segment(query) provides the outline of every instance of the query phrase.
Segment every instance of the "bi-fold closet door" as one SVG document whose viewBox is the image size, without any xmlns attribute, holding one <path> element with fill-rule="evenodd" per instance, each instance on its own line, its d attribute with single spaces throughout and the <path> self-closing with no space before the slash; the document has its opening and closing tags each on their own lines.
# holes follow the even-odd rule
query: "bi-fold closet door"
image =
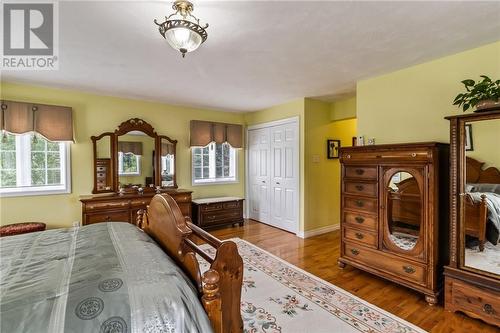
<svg viewBox="0 0 500 333">
<path fill-rule="evenodd" d="M 292 122 L 249 130 L 248 134 L 249 152 L 248 175 L 249 191 L 249 212 L 250 218 L 294 233 L 298 232 L 298 211 L 299 163 L 298 155 L 299 151 L 298 128 L 297 122 Z"/>
</svg>

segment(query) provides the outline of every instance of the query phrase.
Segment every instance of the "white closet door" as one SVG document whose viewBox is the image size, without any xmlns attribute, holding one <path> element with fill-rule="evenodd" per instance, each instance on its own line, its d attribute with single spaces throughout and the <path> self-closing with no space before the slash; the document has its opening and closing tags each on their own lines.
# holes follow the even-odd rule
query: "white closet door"
<svg viewBox="0 0 500 333">
<path fill-rule="evenodd" d="M 270 180 L 270 147 L 269 128 L 260 129 L 249 131 L 249 169 L 250 197 L 250 218 L 266 223 L 269 223 L 270 218 L 269 203 L 269 194 L 270 190 L 269 186 Z"/>
<path fill-rule="evenodd" d="M 296 129 L 296 125 L 293 123 L 271 127 L 271 205 L 271 219 L 270 224 L 292 232 L 297 232 L 298 224 L 296 209 L 298 202 L 296 202 L 298 187 L 298 160 L 296 154 L 298 154 L 298 143 Z"/>
</svg>

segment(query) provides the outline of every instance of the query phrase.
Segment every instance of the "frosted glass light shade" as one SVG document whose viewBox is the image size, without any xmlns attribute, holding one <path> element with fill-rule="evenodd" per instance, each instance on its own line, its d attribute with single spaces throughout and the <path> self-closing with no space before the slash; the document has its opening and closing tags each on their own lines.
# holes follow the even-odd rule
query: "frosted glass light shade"
<svg viewBox="0 0 500 333">
<path fill-rule="evenodd" d="M 201 35 L 185 27 L 178 27 L 169 29 L 165 33 L 165 38 L 170 46 L 184 54 L 196 50 L 200 46 L 203 41 Z"/>
</svg>

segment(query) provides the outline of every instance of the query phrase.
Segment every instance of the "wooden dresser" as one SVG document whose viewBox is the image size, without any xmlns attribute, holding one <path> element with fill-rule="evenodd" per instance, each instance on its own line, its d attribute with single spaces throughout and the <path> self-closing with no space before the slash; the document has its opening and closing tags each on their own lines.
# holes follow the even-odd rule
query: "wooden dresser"
<svg viewBox="0 0 500 333">
<path fill-rule="evenodd" d="M 82 225 L 104 222 L 122 222 L 135 223 L 138 210 L 145 209 L 156 192 L 149 192 L 141 195 L 137 194 L 130 194 L 120 195 L 115 193 L 108 195 L 96 195 L 83 197 L 79 198 L 82 203 Z M 191 195 L 192 191 L 179 189 L 162 192 L 162 194 L 168 194 L 174 198 L 184 215 L 191 217 Z"/>
<path fill-rule="evenodd" d="M 435 143 L 413 143 L 342 148 L 340 154 L 342 169 L 341 212 L 341 255 L 337 262 L 341 268 L 348 264 L 424 293 L 428 304 L 435 304 L 442 287 L 442 271 L 447 259 L 447 250 L 449 146 L 445 144 Z"/>
<path fill-rule="evenodd" d="M 218 198 L 206 198 L 193 200 L 193 222 L 199 226 L 205 228 L 224 225 L 229 225 L 237 223 L 242 226 L 244 222 L 243 215 L 243 203 L 244 199 L 236 197 L 220 197 Z"/>
</svg>

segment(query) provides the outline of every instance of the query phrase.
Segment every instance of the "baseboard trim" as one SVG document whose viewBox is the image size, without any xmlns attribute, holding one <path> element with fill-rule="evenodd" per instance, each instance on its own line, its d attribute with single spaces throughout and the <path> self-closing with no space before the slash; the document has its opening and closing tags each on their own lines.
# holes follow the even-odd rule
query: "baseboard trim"
<svg viewBox="0 0 500 333">
<path fill-rule="evenodd" d="M 335 224 L 337 225 L 332 225 L 319 228 L 305 231 L 298 231 L 297 236 L 304 239 L 330 232 L 335 231 L 340 229 L 340 224 Z"/>
</svg>

